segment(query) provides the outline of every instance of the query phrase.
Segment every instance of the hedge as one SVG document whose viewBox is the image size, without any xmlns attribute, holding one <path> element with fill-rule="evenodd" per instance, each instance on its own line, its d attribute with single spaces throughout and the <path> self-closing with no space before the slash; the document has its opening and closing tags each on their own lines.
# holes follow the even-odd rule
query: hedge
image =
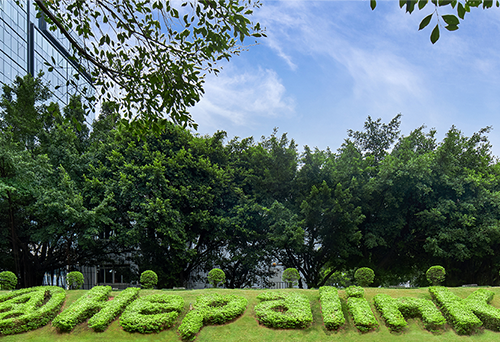
<svg viewBox="0 0 500 342">
<path fill-rule="evenodd" d="M 204 325 L 213 324 L 222 324 L 234 319 L 243 314 L 247 306 L 248 302 L 246 298 L 234 295 L 221 295 L 214 293 L 212 294 L 202 295 L 198 296 L 192 310 L 186 315 L 178 329 L 178 331 L 183 339 L 193 340 Z"/>
<path fill-rule="evenodd" d="M 5 335 L 14 334 L 34 330 L 46 325 L 55 317 L 60 310 L 66 297 L 65 291 L 61 288 L 54 286 L 43 286 L 24 289 L 16 291 L 0 296 L 0 334 Z"/>
<path fill-rule="evenodd" d="M 84 295 L 79 298 L 60 314 L 53 320 L 52 325 L 62 332 L 69 332 L 78 324 L 93 316 L 96 313 L 104 306 L 112 289 L 111 286 L 95 286 Z"/>
<path fill-rule="evenodd" d="M 178 295 L 154 294 L 140 297 L 127 307 L 120 318 L 120 324 L 124 330 L 130 332 L 149 333 L 158 332 L 168 328 L 175 322 L 179 314 L 182 310 L 184 306 L 184 299 Z"/>
<path fill-rule="evenodd" d="M 485 289 L 478 289 L 467 297 L 465 301 L 466 306 L 482 321 L 484 327 L 488 329 L 496 331 L 500 331 L 500 310 L 488 304 L 493 298 L 494 294 L 492 291 Z"/>
<path fill-rule="evenodd" d="M 367 267 L 362 267 L 355 271 L 354 277 L 355 279 L 359 286 L 366 287 L 373 283 L 375 276 L 374 271 L 371 269 Z"/>
<path fill-rule="evenodd" d="M 158 281 L 158 277 L 156 273 L 154 271 L 150 270 L 146 270 L 141 274 L 140 279 L 141 287 L 145 289 L 153 289 L 155 285 L 156 285 Z"/>
<path fill-rule="evenodd" d="M 374 297 L 375 307 L 379 310 L 388 327 L 394 331 L 400 331 L 408 325 L 405 319 L 419 317 L 423 320 L 424 325 L 427 330 L 436 330 L 442 327 L 446 322 L 445 318 L 432 302 L 432 301 L 424 299 L 407 297 L 402 297 L 395 299 L 385 294 L 379 294 Z"/>
<path fill-rule="evenodd" d="M 374 315 L 368 302 L 363 295 L 364 291 L 363 288 L 356 286 L 352 286 L 346 289 L 346 293 L 348 297 L 347 302 L 347 307 L 353 318 L 354 324 L 359 331 L 366 332 L 378 327 L 378 323 Z"/>
<path fill-rule="evenodd" d="M 310 304 L 306 296 L 294 292 L 290 293 L 275 292 L 267 291 L 257 297 L 257 299 L 264 301 L 255 306 L 255 312 L 260 323 L 272 328 L 284 328 L 301 329 L 307 327 L 313 320 Z"/>
<path fill-rule="evenodd" d="M 326 328 L 330 330 L 334 330 L 337 329 L 345 323 L 345 318 L 342 310 L 342 306 L 338 292 L 337 288 L 328 286 L 324 286 L 319 288 L 321 308 L 324 323 Z"/>
<path fill-rule="evenodd" d="M 84 283 L 84 277 L 82 273 L 78 271 L 72 271 L 74 272 L 69 272 L 66 277 L 66 282 L 70 290 L 71 289 L 79 289 Z"/>
<path fill-rule="evenodd" d="M 88 324 L 89 327 L 96 331 L 102 332 L 107 328 L 116 317 L 120 315 L 131 302 L 138 298 L 139 293 L 140 289 L 130 287 L 120 292 L 113 300 L 106 302 L 102 309 L 96 314 L 89 319 Z"/>
<path fill-rule="evenodd" d="M 17 277 L 13 272 L 7 271 L 2 271 L 4 272 L 0 272 L 0 289 L 3 290 L 11 290 L 15 289 L 16 286 L 18 281 Z"/>
<path fill-rule="evenodd" d="M 474 314 L 467 302 L 454 294 L 446 288 L 441 286 L 429 286 L 429 291 L 433 299 L 434 299 L 448 321 L 458 334 L 470 334 L 477 330 L 482 324 L 481 320 Z"/>
</svg>

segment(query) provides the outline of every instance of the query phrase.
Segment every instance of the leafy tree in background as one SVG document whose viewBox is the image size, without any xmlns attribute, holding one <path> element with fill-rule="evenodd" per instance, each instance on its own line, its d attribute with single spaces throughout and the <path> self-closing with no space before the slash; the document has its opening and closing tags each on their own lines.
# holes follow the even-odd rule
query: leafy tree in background
<svg viewBox="0 0 500 342">
<path fill-rule="evenodd" d="M 94 239 L 93 233 L 106 217 L 100 215 L 100 208 L 96 207 L 91 211 L 87 210 L 80 192 L 83 181 L 84 160 L 81 155 L 85 149 L 86 137 L 83 130 L 78 130 L 73 124 L 74 120 L 67 120 L 56 112 L 50 112 L 51 108 L 57 111 L 58 106 L 45 103 L 47 86 L 42 83 L 39 76 L 33 79 L 30 75 L 23 78 L 18 77 L 12 86 L 5 86 L 0 109 L 0 161 L 0 233 L 10 245 L 1 259 L 13 264 L 15 272 L 20 277 L 20 285 L 24 287 L 40 285 L 45 271 L 49 272 L 62 267 L 95 262 L 103 255 L 103 245 Z M 65 111 L 68 116 L 69 110 L 79 110 L 74 107 Z"/>
<path fill-rule="evenodd" d="M 244 50 L 240 44 L 248 37 L 258 37 L 265 35 L 259 24 L 252 23 L 249 18 L 254 8 L 260 6 L 259 2 L 251 0 L 195 1 L 178 2 L 159 0 L 148 1 L 132 0 L 122 2 L 104 1 L 33 0 L 52 29 L 58 31 L 67 38 L 72 48 L 74 60 L 84 61 L 82 71 L 90 73 L 94 85 L 101 90 L 101 97 L 106 101 L 116 100 L 125 117 L 132 120 L 130 124 L 135 132 L 142 135 L 150 130 L 158 134 L 166 127 L 169 118 L 175 123 L 197 127 L 186 109 L 197 103 L 202 95 L 205 72 L 219 73 L 215 63 L 222 59 L 228 59 Z M 70 32 L 79 36 L 73 37 Z M 16 0 L 19 5 L 23 1 Z"/>
<path fill-rule="evenodd" d="M 430 39 L 433 45 L 440 37 L 440 25 L 449 31 L 454 31 L 459 29 L 460 19 L 464 20 L 465 14 L 470 12 L 472 8 L 477 8 L 481 7 L 484 9 L 492 8 L 493 6 L 500 7 L 500 1 L 496 0 L 444 0 L 431 0 L 430 2 L 435 6 L 432 13 L 428 15 L 420 22 L 419 31 L 428 26 L 433 18 L 435 17 L 437 21 L 436 25 L 431 33 Z M 429 0 L 400 0 L 399 3 L 400 8 L 405 7 L 406 12 L 411 14 L 415 9 L 422 10 L 429 4 Z M 449 6 L 457 12 L 457 16 L 453 14 L 439 14 L 440 7 L 447 7 Z M 370 5 L 373 11 L 376 6 L 376 0 L 370 0 Z"/>
</svg>

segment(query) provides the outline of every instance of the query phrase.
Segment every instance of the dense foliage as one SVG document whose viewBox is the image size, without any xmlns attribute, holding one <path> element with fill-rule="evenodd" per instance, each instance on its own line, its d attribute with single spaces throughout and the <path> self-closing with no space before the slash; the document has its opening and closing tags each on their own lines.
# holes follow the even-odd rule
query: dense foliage
<svg viewBox="0 0 500 342">
<path fill-rule="evenodd" d="M 375 276 L 373 270 L 367 267 L 363 267 L 358 269 L 357 269 L 354 275 L 355 279 L 359 286 L 366 287 L 373 283 Z"/>
<path fill-rule="evenodd" d="M 120 324 L 124 330 L 129 332 L 150 333 L 159 332 L 170 327 L 174 323 L 184 306 L 184 299 L 177 295 L 154 294 L 139 298 L 126 308 L 120 318 Z"/>
<path fill-rule="evenodd" d="M 445 279 L 446 272 L 444 268 L 441 266 L 431 266 L 426 272 L 426 278 L 429 283 L 433 286 L 437 286 L 441 284 Z"/>
<path fill-rule="evenodd" d="M 91 131 L 85 124 L 85 113 L 78 97 L 72 98 L 70 106 L 60 110 L 57 105 L 48 103 L 50 93 L 39 77 L 27 76 L 4 88 L 0 106 L 0 269 L 10 269 L 19 279 L 19 287 L 41 285 L 44 273 L 67 267 L 72 271 L 79 265 L 121 265 L 132 262 L 136 264 L 135 279 L 145 270 L 154 270 L 158 277 L 157 288 L 187 286 L 217 265 L 224 270 L 228 289 L 268 283 L 274 271 L 270 266 L 274 261 L 301 274 L 297 286 L 315 288 L 328 284 L 347 286 L 354 282 L 354 270 L 366 265 L 378 275 L 372 285 L 395 285 L 408 281 L 413 285 L 427 285 L 425 272 L 431 265 L 443 265 L 447 273 L 443 284 L 450 286 L 466 284 L 495 285 L 499 283 L 500 255 L 494 252 L 500 248 L 500 165 L 491 153 L 486 127 L 468 138 L 453 126 L 439 143 L 435 131 L 419 127 L 404 137 L 399 130 L 401 116 L 396 116 L 388 123 L 368 118 L 362 131 L 349 130 L 345 141 L 336 152 L 305 147 L 301 154 L 293 139 L 275 132 L 259 141 L 249 138 L 227 140 L 225 131 L 202 137 L 169 123 L 159 136 L 147 132 L 140 140 L 126 131 L 117 130 L 116 105 L 107 102 Z"/>
<path fill-rule="evenodd" d="M 12 272 L 8 271 L 4 271 L 0 273 L 0 289 L 3 290 L 11 290 L 15 288 L 17 284 L 18 280 L 17 276 Z"/>
<path fill-rule="evenodd" d="M 441 313 L 431 301 L 425 299 L 408 297 L 401 297 L 394 299 L 385 294 L 379 294 L 374 297 L 374 305 L 381 313 L 383 318 L 390 329 L 396 331 L 400 331 L 408 325 L 405 319 L 417 317 L 421 318 L 427 330 L 434 331 L 440 328 L 447 322 Z"/>
<path fill-rule="evenodd" d="M 305 328 L 311 324 L 313 320 L 312 313 L 309 301 L 303 294 L 292 292 L 275 292 L 267 291 L 257 297 L 261 302 L 254 309 L 257 317 L 260 323 L 270 328 L 291 329 L 301 329 Z"/>
<path fill-rule="evenodd" d="M 71 289 L 78 289 L 83 285 L 84 281 L 84 277 L 82 273 L 77 271 L 71 271 L 73 272 L 69 272 L 66 276 L 66 282 L 70 290 Z"/>
<path fill-rule="evenodd" d="M 141 274 L 140 279 L 141 287 L 145 289 L 153 289 L 154 287 L 158 282 L 158 277 L 156 273 L 154 271 L 150 270 L 146 270 Z"/>
<path fill-rule="evenodd" d="M 42 287 L 35 287 L 18 290 L 0 296 L 0 335 L 6 335 L 15 334 L 37 329 L 49 323 L 57 314 L 60 310 L 65 300 L 66 296 L 65 291 L 59 287 L 51 286 L 46 286 Z"/>
<path fill-rule="evenodd" d="M 52 322 L 52 325 L 57 328 L 61 332 L 69 332 L 78 324 L 93 316 L 95 314 L 100 311 L 108 299 L 108 296 L 112 289 L 111 286 L 95 286 L 83 296 L 79 298 L 74 302 L 71 305 L 58 315 L 55 318 Z"/>
<path fill-rule="evenodd" d="M 225 273 L 221 269 L 215 268 L 211 270 L 210 271 L 207 277 L 209 282 L 214 288 L 218 287 L 219 284 L 224 284 L 226 279 Z"/>
<path fill-rule="evenodd" d="M 288 268 L 284 270 L 282 274 L 282 278 L 283 282 L 286 282 L 289 288 L 293 287 L 294 285 L 298 284 L 298 281 L 300 278 L 299 272 L 294 268 Z"/>
<path fill-rule="evenodd" d="M 223 324 L 236 318 L 242 315 L 246 308 L 248 303 L 247 299 L 243 297 L 234 295 L 222 295 L 215 293 L 207 295 L 202 295 L 198 296 L 192 310 L 187 313 L 178 329 L 180 336 L 184 339 L 189 340 L 193 340 L 195 336 L 201 329 L 204 325 L 215 324 Z"/>
<path fill-rule="evenodd" d="M 324 323 L 326 328 L 330 330 L 336 330 L 345 323 L 345 318 L 342 309 L 342 304 L 339 297 L 337 288 L 328 286 L 324 286 L 319 288 L 320 295 L 321 309 L 322 314 Z"/>
</svg>

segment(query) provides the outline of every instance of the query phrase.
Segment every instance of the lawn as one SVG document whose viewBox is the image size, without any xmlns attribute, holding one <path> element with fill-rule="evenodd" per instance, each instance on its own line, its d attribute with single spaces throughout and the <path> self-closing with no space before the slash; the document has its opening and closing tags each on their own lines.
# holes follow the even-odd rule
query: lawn
<svg viewBox="0 0 500 342">
<path fill-rule="evenodd" d="M 1 342 L 14 341 L 93 341 L 181 341 L 177 333 L 177 329 L 189 308 L 189 303 L 194 303 L 197 295 L 214 291 L 223 294 L 234 294 L 246 297 L 249 303 L 245 312 L 241 317 L 230 323 L 218 326 L 205 326 L 198 335 L 195 341 L 309 341 L 368 341 L 372 342 L 415 341 L 437 342 L 442 341 L 500 341 L 500 333 L 487 330 L 482 331 L 471 336 L 458 336 L 450 326 L 446 325 L 444 329 L 437 333 L 431 333 L 424 329 L 422 322 L 418 319 L 410 319 L 407 327 L 401 333 L 392 333 L 385 325 L 380 315 L 373 306 L 373 298 L 376 294 L 385 293 L 394 298 L 404 296 L 431 299 L 427 288 L 411 289 L 366 288 L 365 294 L 380 325 L 377 330 L 363 334 L 354 327 L 352 319 L 347 312 L 345 300 L 345 290 L 338 291 L 342 299 L 346 324 L 337 331 L 333 332 L 326 330 L 323 324 L 321 315 L 318 290 L 302 290 L 294 289 L 285 291 L 295 291 L 305 294 L 309 299 L 313 314 L 313 324 L 306 329 L 298 330 L 292 330 L 270 329 L 259 324 L 255 317 L 254 306 L 260 302 L 255 298 L 265 290 L 227 289 L 216 289 L 175 291 L 157 290 L 141 290 L 141 295 L 156 293 L 176 294 L 182 296 L 185 301 L 184 311 L 179 317 L 176 324 L 170 329 L 157 334 L 144 335 L 136 333 L 128 333 L 122 330 L 117 319 L 112 323 L 104 333 L 96 333 L 87 327 L 86 323 L 80 324 L 70 333 L 59 333 L 50 324 L 42 328 L 26 333 L 0 337 Z M 65 308 L 85 292 L 84 290 L 67 291 Z M 449 288 L 453 292 L 463 299 L 478 288 Z M 500 309 L 500 287 L 487 288 L 494 292 L 495 296 L 490 304 Z M 111 296 L 115 295 L 119 292 L 112 292 Z"/>
</svg>

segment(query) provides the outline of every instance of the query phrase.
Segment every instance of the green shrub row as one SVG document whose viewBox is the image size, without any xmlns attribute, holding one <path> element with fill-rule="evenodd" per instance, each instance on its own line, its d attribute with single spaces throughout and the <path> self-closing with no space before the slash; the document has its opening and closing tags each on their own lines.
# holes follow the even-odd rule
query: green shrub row
<svg viewBox="0 0 500 342">
<path fill-rule="evenodd" d="M 192 310 L 186 315 L 178 329 L 178 331 L 183 339 L 192 340 L 204 325 L 213 324 L 222 324 L 234 319 L 241 315 L 245 310 L 248 303 L 247 299 L 241 296 L 231 295 L 221 295 L 215 293 L 211 294 L 203 295 L 198 296 Z"/>
<path fill-rule="evenodd" d="M 367 332 L 377 327 L 378 327 L 378 323 L 374 315 L 368 302 L 364 297 L 364 289 L 358 286 L 351 286 L 346 289 L 346 293 L 348 297 L 347 302 L 347 307 L 353 318 L 354 324 L 357 328 L 359 330 L 363 332 Z"/>
<path fill-rule="evenodd" d="M 139 293 L 140 289 L 136 288 L 129 287 L 118 294 L 113 300 L 106 302 L 103 308 L 96 314 L 90 318 L 88 322 L 88 326 L 94 330 L 101 332 L 105 330 L 114 319 L 120 315 L 131 302 L 138 298 Z"/>
<path fill-rule="evenodd" d="M 284 328 L 301 329 L 307 327 L 313 320 L 310 304 L 306 296 L 298 293 L 275 293 L 268 291 L 256 297 L 260 300 L 264 301 L 255 306 L 255 311 L 259 322 L 268 327 L 275 328 Z"/>
<path fill-rule="evenodd" d="M 337 329 L 345 323 L 345 318 L 342 310 L 342 306 L 338 292 L 337 288 L 328 286 L 324 286 L 319 288 L 321 308 L 324 323 L 326 328 L 330 330 L 334 330 Z"/>
<path fill-rule="evenodd" d="M 450 324 L 458 334 L 470 334 L 482 326 L 482 322 L 472 311 L 464 300 L 454 294 L 446 288 L 441 286 L 431 286 L 429 289 L 430 294 L 442 311 Z"/>
<path fill-rule="evenodd" d="M 141 297 L 140 297 L 129 305 L 120 317 L 120 324 L 124 330 L 129 332 L 150 333 L 157 332 L 169 328 L 176 320 L 179 314 L 182 310 L 184 306 L 184 299 L 178 295 L 155 294 Z"/>
<path fill-rule="evenodd" d="M 406 327 L 407 323 L 405 319 L 417 317 L 421 318 L 426 329 L 431 331 L 439 329 L 447 322 L 441 313 L 431 301 L 425 299 L 406 297 L 402 297 L 395 299 L 385 294 L 379 294 L 374 297 L 374 302 L 375 306 L 381 313 L 388 327 L 394 331 L 399 331 Z"/>
<path fill-rule="evenodd" d="M 111 286 L 95 286 L 84 295 L 79 298 L 53 320 L 52 325 L 62 332 L 69 332 L 78 324 L 93 316 L 96 313 L 103 307 L 108 298 L 108 296 L 112 289 Z"/>
<path fill-rule="evenodd" d="M 34 330 L 46 325 L 56 316 L 64 302 L 66 295 L 64 290 L 55 286 L 46 286 L 42 287 L 34 287 L 20 290 L 0 296 L 0 334 L 5 335 L 14 334 Z"/>
<path fill-rule="evenodd" d="M 484 327 L 496 331 L 500 331 L 500 310 L 490 305 L 488 305 L 493 298 L 494 294 L 492 291 L 485 289 L 478 289 L 467 297 L 464 301 L 467 306 L 482 322 Z"/>
<path fill-rule="evenodd" d="M 346 289 L 346 295 L 348 298 L 351 297 L 364 298 L 364 290 L 362 287 L 353 285 L 347 288 Z"/>
</svg>

